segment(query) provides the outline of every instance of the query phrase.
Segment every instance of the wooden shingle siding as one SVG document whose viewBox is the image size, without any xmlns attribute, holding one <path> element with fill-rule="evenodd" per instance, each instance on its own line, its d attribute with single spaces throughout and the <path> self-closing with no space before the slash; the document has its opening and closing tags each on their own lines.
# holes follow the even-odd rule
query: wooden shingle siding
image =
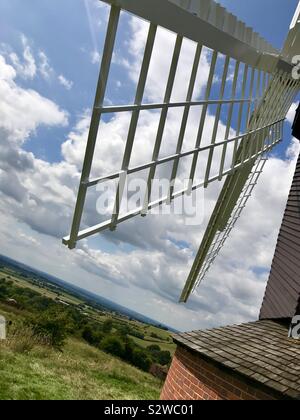
<svg viewBox="0 0 300 420">
<path fill-rule="evenodd" d="M 300 156 L 299 156 L 294 177 L 279 236 L 270 274 L 260 315 L 260 319 L 271 319 L 290 318 L 299 313 L 300 307 Z"/>
</svg>

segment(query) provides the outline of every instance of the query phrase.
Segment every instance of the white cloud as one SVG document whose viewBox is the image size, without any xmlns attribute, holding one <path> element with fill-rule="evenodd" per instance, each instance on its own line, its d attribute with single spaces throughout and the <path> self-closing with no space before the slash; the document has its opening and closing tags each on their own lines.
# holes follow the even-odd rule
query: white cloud
<svg viewBox="0 0 300 420">
<path fill-rule="evenodd" d="M 58 78 L 60 84 L 68 90 L 71 90 L 73 86 L 73 82 L 67 79 L 62 75 L 59 75 Z"/>
<path fill-rule="evenodd" d="M 186 307 L 178 306 L 177 301 L 196 252 L 206 225 L 196 227 L 186 227 L 179 216 L 164 217 L 150 216 L 145 219 L 137 218 L 118 227 L 117 233 L 103 233 L 103 238 L 118 245 L 118 251 L 107 253 L 93 248 L 87 243 L 79 244 L 77 264 L 89 272 L 111 282 L 116 287 L 126 288 L 122 303 L 129 301 L 127 288 L 137 288 L 138 300 L 146 292 L 150 304 L 146 304 L 147 299 L 135 303 L 135 308 L 153 317 L 153 304 L 157 314 L 163 321 L 183 329 L 192 329 L 252 320 L 257 318 L 266 282 L 297 155 L 297 146 L 295 142 L 286 159 L 271 158 L 265 172 L 248 207 L 216 263 L 199 290 L 194 294 Z M 93 176 L 110 173 L 120 164 L 130 117 L 124 113 L 117 116 L 108 122 L 102 122 L 93 170 Z M 146 90 L 146 99 L 157 102 L 163 98 L 174 39 L 170 33 L 162 30 L 158 35 Z M 119 52 L 114 58 L 114 63 L 121 65 L 128 70 L 133 83 L 137 82 L 147 31 L 147 24 L 131 19 L 132 35 L 127 42 L 125 51 L 129 51 L 130 57 Z M 158 119 L 154 112 L 143 112 L 140 117 L 132 165 L 147 161 L 151 155 Z M 89 117 L 85 116 L 71 133 L 62 148 L 65 160 L 80 169 L 83 157 L 89 122 Z M 183 47 L 173 95 L 173 100 L 185 100 L 189 75 L 186 69 L 191 67 L 195 44 L 186 41 Z M 179 110 L 170 111 L 162 153 L 170 154 L 177 138 L 181 115 Z M 185 141 L 185 148 L 194 144 L 201 109 L 191 111 L 188 132 Z M 195 97 L 199 97 L 207 80 L 209 53 L 202 56 L 201 69 L 197 77 Z M 222 184 L 212 184 L 206 192 L 206 222 Z M 203 143 L 209 140 L 214 118 L 208 114 Z M 189 241 L 190 248 L 182 250 L 176 241 Z M 88 199 L 87 205 L 88 221 L 94 221 L 89 212 L 93 207 Z M 121 250 L 125 243 L 135 247 L 133 251 Z M 219 157 L 216 153 L 212 171 L 217 170 Z M 219 136 L 224 136 L 224 126 L 220 123 Z M 205 162 L 200 160 L 200 167 Z M 273 176 L 280 173 L 280 177 Z"/>
<path fill-rule="evenodd" d="M 100 63 L 101 57 L 101 56 L 98 51 L 93 51 L 91 54 L 91 60 L 92 64 L 96 64 Z"/>
<path fill-rule="evenodd" d="M 67 125 L 68 119 L 66 112 L 62 111 L 55 103 L 41 96 L 35 91 L 29 89 L 27 90 L 20 88 L 15 82 L 16 73 L 12 67 L 7 64 L 3 56 L 0 56 L 0 74 L 2 75 L 0 81 L 0 95 L 1 99 L 0 106 L 0 129 L 5 130 L 9 133 L 9 138 L 16 141 L 24 142 L 30 133 L 34 131 L 40 125 L 46 125 L 50 126 L 59 125 Z"/>
<path fill-rule="evenodd" d="M 22 33 L 21 40 L 23 48 L 23 62 L 15 52 L 10 53 L 10 58 L 19 76 L 25 79 L 32 79 L 35 77 L 37 70 L 36 62 L 31 49 L 28 41 L 26 37 Z"/>
<path fill-rule="evenodd" d="M 32 79 L 39 75 L 46 81 L 50 83 L 56 81 L 66 89 L 71 90 L 73 86 L 73 81 L 69 80 L 62 74 L 58 74 L 51 65 L 50 60 L 46 53 L 40 49 L 35 55 L 34 53 L 29 45 L 28 39 L 22 33 L 21 38 L 23 49 L 22 59 L 12 50 L 10 46 L 6 44 L 2 44 L 2 49 L 3 59 L 4 57 L 12 64 L 12 68 L 15 73 L 14 79 L 17 76 L 26 79 Z M 5 78 L 5 75 L 0 75 L 1 78 Z M 95 60 L 97 59 L 95 55 Z"/>
<path fill-rule="evenodd" d="M 2 77 L 0 81 L 0 169 L 0 189 L 2 193 L 3 205 L 6 205 L 10 214 L 14 214 L 17 219 L 22 220 L 40 230 L 44 227 L 51 235 L 55 229 L 58 234 L 64 231 L 61 227 L 63 214 L 67 211 L 62 208 L 61 222 L 57 221 L 55 214 L 59 210 L 62 203 L 73 199 L 73 194 L 67 186 L 70 182 L 67 177 L 77 176 L 72 173 L 70 168 L 65 168 L 63 163 L 52 165 L 41 160 L 36 159 L 32 153 L 25 152 L 22 148 L 23 143 L 41 126 L 53 127 L 58 126 L 66 126 L 68 122 L 68 117 L 66 112 L 62 110 L 53 102 L 32 90 L 19 87 L 15 82 L 16 75 L 11 66 L 7 64 L 3 56 L 0 56 L 0 73 Z M 49 215 L 45 211 L 43 205 L 49 205 Z"/>
<path fill-rule="evenodd" d="M 215 265 L 200 288 L 186 306 L 179 305 L 177 301 L 205 228 L 205 224 L 199 227 L 185 226 L 183 218 L 179 216 L 137 218 L 121 225 L 115 233 L 106 232 L 99 238 L 79 243 L 77 250 L 70 252 L 60 244 L 60 238 L 69 232 L 90 122 L 89 111 L 84 114 L 70 132 L 62 145 L 62 162 L 50 164 L 23 150 L 22 145 L 41 125 L 54 126 L 67 124 L 67 115 L 57 105 L 33 91 L 20 88 L 15 82 L 16 72 L 0 55 L 0 142 L 0 185 L 1 197 L 0 208 L 3 219 L 0 229 L 0 237 L 4 252 L 51 273 L 181 329 L 191 329 L 247 321 L 256 318 L 262 297 L 297 154 L 297 146 L 295 142 L 286 160 L 272 157 L 248 207 Z M 120 164 L 131 114 L 123 113 L 102 123 L 92 173 L 94 177 L 111 172 Z M 163 30 L 158 36 L 146 91 L 147 100 L 159 100 L 164 92 L 174 37 Z M 134 164 L 150 159 L 158 121 L 158 113 L 146 111 L 141 114 L 133 158 Z M 131 62 L 130 76 L 133 84 L 137 81 L 147 27 L 143 23 L 132 20 L 130 37 L 124 54 L 114 58 L 120 63 Z M 185 68 L 190 68 L 195 47 L 194 43 L 186 42 L 183 49 L 173 97 L 180 100 L 185 98 L 189 76 Z M 182 111 L 174 110 L 168 117 L 162 152 L 167 155 L 174 152 Z M 185 147 L 194 145 L 201 108 L 191 110 Z M 214 183 L 205 192 L 206 221 L 215 202 L 221 183 Z M 196 96 L 200 95 L 207 77 L 209 55 L 204 53 L 198 77 Z M 88 197 L 84 223 L 90 225 L 100 218 L 95 212 L 95 197 Z M 203 144 L 208 141 L 214 119 L 209 114 Z M 18 237 L 11 234 L 16 224 L 20 229 Z M 224 125 L 220 124 L 219 136 L 224 134 Z M 218 153 L 212 169 L 217 170 Z M 189 242 L 183 250 L 179 241 Z M 187 161 L 180 173 L 189 166 Z M 199 159 L 200 170 L 204 161 Z"/>
<path fill-rule="evenodd" d="M 54 71 L 49 62 L 49 60 L 45 52 L 41 51 L 39 53 L 39 71 L 45 80 L 49 80 L 50 78 L 54 73 Z"/>
<path fill-rule="evenodd" d="M 148 76 L 145 94 L 149 100 L 162 100 L 165 90 L 172 56 L 176 39 L 176 35 L 162 28 L 158 28 Z M 118 55 L 114 57 L 114 61 L 128 68 L 130 76 L 134 82 L 137 82 L 146 41 L 149 24 L 137 18 L 133 18 L 129 21 L 133 35 L 128 42 L 128 51 L 131 57 L 124 57 L 122 50 Z M 194 42 L 184 39 L 182 47 L 178 69 L 176 75 L 175 83 L 172 96 L 173 101 L 185 100 L 187 92 L 196 46 Z M 206 83 L 209 69 L 207 55 L 203 53 L 201 61 L 201 71 L 199 71 L 195 86 L 196 86 L 194 97 L 198 97 Z"/>
</svg>

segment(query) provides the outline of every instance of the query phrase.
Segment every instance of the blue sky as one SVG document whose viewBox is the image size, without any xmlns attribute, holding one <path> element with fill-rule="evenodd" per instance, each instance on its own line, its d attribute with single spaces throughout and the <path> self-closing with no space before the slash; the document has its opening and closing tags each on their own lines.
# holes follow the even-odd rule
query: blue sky
<svg viewBox="0 0 300 420">
<path fill-rule="evenodd" d="M 0 252 L 28 264 L 98 293 L 119 303 L 181 329 L 190 329 L 255 319 L 265 286 L 282 213 L 290 184 L 296 153 L 290 134 L 290 124 L 286 125 L 284 142 L 274 153 L 257 193 L 244 216 L 240 226 L 205 284 L 186 307 L 177 304 L 177 299 L 200 241 L 205 224 L 200 229 L 186 228 L 179 218 L 151 217 L 126 224 L 115 234 L 107 233 L 82 243 L 77 251 L 70 252 L 61 245 L 61 237 L 69 231 L 89 123 L 90 109 L 93 103 L 109 8 L 96 0 L 1 0 L 0 8 L 0 86 L 3 90 L 0 106 L 0 139 L 3 155 L 0 161 L 0 209 L 3 220 L 0 235 L 2 246 Z M 145 36 L 145 29 L 127 17 L 121 20 L 107 94 L 106 103 L 122 104 L 132 102 L 140 51 L 139 39 Z M 298 0 L 223 0 L 219 2 L 250 25 L 276 47 L 282 46 Z M 103 132 L 113 132 L 104 149 L 107 153 L 99 163 L 99 168 L 108 168 L 122 142 L 126 125 L 125 118 L 115 121 L 106 117 Z M 242 263 L 238 256 L 242 241 L 245 253 L 250 252 L 245 244 L 255 240 L 256 252 L 252 262 L 246 258 Z M 269 221 L 252 233 L 247 224 L 247 218 L 264 219 L 267 213 Z M 208 216 L 218 192 L 217 186 L 206 192 L 206 208 Z M 154 116 L 145 115 L 145 123 L 149 133 L 154 122 Z M 164 78 L 164 63 L 157 59 L 156 65 Z M 274 175 L 282 170 L 286 175 L 278 180 Z M 166 34 L 162 34 L 162 39 L 170 43 Z M 190 60 L 188 45 L 185 60 Z M 292 150 L 287 158 L 286 151 L 292 145 Z M 166 47 L 165 55 L 171 54 Z M 5 76 L 1 80 L 1 70 Z"/>
<path fill-rule="evenodd" d="M 51 59 L 51 64 L 56 71 L 63 74 L 74 83 L 74 89 L 67 91 L 54 83 L 46 83 L 42 78 L 27 82 L 23 85 L 34 88 L 46 96 L 58 103 L 69 112 L 70 124 L 74 125 L 79 114 L 92 106 L 99 65 L 91 63 L 91 54 L 96 51 L 101 55 L 106 26 L 103 10 L 91 10 L 89 19 L 84 0 L 68 0 L 60 1 L 32 0 L 28 1 L 14 0 L 5 0 L 0 3 L 1 23 L 0 32 L 1 42 L 8 44 L 17 51 L 21 52 L 20 33 L 25 34 L 35 49 L 41 48 Z M 291 18 L 297 5 L 297 0 L 254 0 L 250 2 L 235 0 L 222 0 L 218 2 L 246 22 L 262 35 L 273 45 L 280 48 L 283 44 Z M 51 143 L 47 129 L 39 129 L 38 135 L 30 140 L 26 145 L 26 149 L 34 152 L 37 157 L 45 157 L 52 162 L 61 160 L 60 146 L 66 133 L 65 129 L 51 130 Z M 123 90 L 121 98 L 116 88 L 109 90 L 108 94 L 111 99 L 120 102 L 131 101 L 129 91 Z M 124 74 L 113 66 L 112 78 L 124 81 Z M 119 42 L 128 33 L 124 24 L 119 34 Z"/>
<path fill-rule="evenodd" d="M 288 29 L 297 6 L 299 0 L 253 0 L 249 1 L 231 0 L 222 0 L 218 2 L 229 10 L 229 11 L 237 16 L 251 27 L 275 47 L 281 49 L 287 34 Z M 274 153 L 280 156 L 284 155 L 286 148 L 286 142 L 278 146 Z M 290 127 L 285 127 L 285 138 L 289 139 Z"/>
<path fill-rule="evenodd" d="M 0 31 L 1 41 L 10 45 L 17 51 L 21 52 L 20 34 L 23 33 L 29 39 L 33 49 L 42 49 L 51 59 L 51 64 L 58 73 L 62 73 L 74 82 L 74 89 L 67 91 L 52 80 L 48 83 L 41 77 L 22 84 L 36 89 L 44 95 L 56 102 L 69 111 L 70 123 L 74 124 L 79 115 L 83 110 L 91 107 L 98 74 L 98 66 L 92 64 L 90 55 L 96 46 L 98 51 L 101 51 L 105 25 L 103 25 L 103 31 L 95 26 L 97 45 L 93 44 L 84 1 L 79 0 L 53 1 L 44 1 L 34 0 L 29 2 L 16 0 L 1 2 L 0 8 L 1 16 L 1 27 Z M 38 136 L 32 139 L 26 146 L 27 150 L 33 150 L 37 156 L 45 156 L 51 161 L 61 161 L 60 146 L 66 133 L 66 129 L 51 131 L 51 139 L 46 129 L 38 131 Z"/>
<path fill-rule="evenodd" d="M 231 12 L 252 27 L 258 32 L 269 42 L 278 49 L 282 48 L 285 37 L 291 21 L 291 17 L 296 9 L 298 2 L 297 0 L 253 0 L 249 1 L 229 0 L 218 1 Z"/>
<path fill-rule="evenodd" d="M 42 48 L 51 59 L 52 66 L 74 82 L 76 88 L 66 92 L 58 86 L 36 79 L 30 83 L 26 82 L 26 86 L 37 89 L 46 96 L 57 102 L 65 109 L 69 111 L 71 124 L 75 123 L 76 119 L 82 111 L 92 106 L 99 65 L 92 65 L 90 56 L 94 50 L 101 54 L 105 29 L 104 14 L 100 9 L 96 17 L 92 10 L 91 22 L 89 20 L 84 0 L 64 0 L 63 2 L 56 0 L 51 1 L 31 0 L 29 6 L 27 1 L 13 0 L 9 1 L 3 0 L 0 5 L 1 19 L 1 26 L 0 31 L 1 41 L 10 45 L 16 50 L 20 52 L 20 33 L 24 33 L 36 48 Z M 235 0 L 221 0 L 221 4 L 245 21 L 275 46 L 280 48 L 285 38 L 290 21 L 297 4 L 297 0 L 285 0 L 283 8 L 283 0 L 254 0 L 250 2 Z M 32 150 L 38 155 L 44 156 L 46 148 L 46 157 L 51 161 L 58 161 L 62 158 L 60 152 L 61 138 L 66 134 L 63 129 L 52 133 L 51 143 L 49 148 L 49 135 L 46 130 L 40 130 L 38 134 L 38 142 L 35 138 L 27 144 L 27 150 Z M 128 93 L 121 98 L 117 93 L 110 90 L 108 95 L 118 101 L 130 100 Z M 119 79 L 124 77 L 116 70 L 111 77 Z M 121 28 L 120 39 L 126 35 L 126 27 Z"/>
</svg>

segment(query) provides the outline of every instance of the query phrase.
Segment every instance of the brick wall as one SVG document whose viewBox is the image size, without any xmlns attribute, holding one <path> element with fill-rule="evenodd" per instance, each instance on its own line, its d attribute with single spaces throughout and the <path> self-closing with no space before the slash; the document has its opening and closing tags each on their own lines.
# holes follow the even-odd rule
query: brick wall
<svg viewBox="0 0 300 420">
<path fill-rule="evenodd" d="M 161 395 L 161 400 L 272 400 L 279 399 L 280 396 L 274 394 L 271 390 L 262 388 L 258 383 L 257 387 L 248 381 L 241 376 L 238 376 L 232 372 L 232 376 L 227 370 L 220 368 L 215 364 L 209 362 L 202 359 L 200 355 L 191 352 L 180 346 L 178 346 Z"/>
</svg>

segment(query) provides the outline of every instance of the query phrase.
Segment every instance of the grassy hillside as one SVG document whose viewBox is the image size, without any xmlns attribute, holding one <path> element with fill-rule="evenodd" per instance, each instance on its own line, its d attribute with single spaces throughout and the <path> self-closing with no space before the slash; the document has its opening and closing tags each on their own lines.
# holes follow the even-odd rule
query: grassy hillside
<svg viewBox="0 0 300 420">
<path fill-rule="evenodd" d="M 80 400 L 123 399 L 127 400 L 158 399 L 162 383 L 151 375 L 143 372 L 107 354 L 76 339 L 69 338 L 62 353 L 53 349 L 38 346 L 26 353 L 17 352 L 2 343 L 0 347 L 0 400 L 46 400 Z"/>
<path fill-rule="evenodd" d="M 80 308 L 79 305 L 83 306 L 88 319 L 92 320 L 98 323 L 103 323 L 108 319 L 113 319 L 115 324 L 118 325 L 129 326 L 140 333 L 145 336 L 143 340 L 135 337 L 131 337 L 137 344 L 144 348 L 150 345 L 157 344 L 164 350 L 168 351 L 173 355 L 176 347 L 173 342 L 170 332 L 151 325 L 147 325 L 135 320 L 131 319 L 130 320 L 119 314 L 115 313 L 101 311 L 91 307 L 83 300 L 70 295 L 67 291 L 57 290 L 53 290 L 53 286 L 50 287 L 46 284 L 29 278 L 25 278 L 19 273 L 8 267 L 0 267 L 0 287 L 1 285 L 1 279 L 8 279 L 14 283 L 17 287 L 29 289 L 47 298 L 54 300 L 59 298 L 60 299 L 74 307 Z"/>
<path fill-rule="evenodd" d="M 12 270 L 0 268 L 0 314 L 7 319 L 8 335 L 7 340 L 0 342 L 0 400 L 87 400 L 91 399 L 100 400 L 104 399 L 115 400 L 155 400 L 159 398 L 163 382 L 149 373 L 153 371 L 152 367 L 160 369 L 160 376 L 165 375 L 175 347 L 172 342 L 170 332 L 126 318 L 118 314 L 95 308 L 63 291 L 56 292 L 41 284 L 37 284 L 29 278 L 24 279 Z"/>
</svg>

